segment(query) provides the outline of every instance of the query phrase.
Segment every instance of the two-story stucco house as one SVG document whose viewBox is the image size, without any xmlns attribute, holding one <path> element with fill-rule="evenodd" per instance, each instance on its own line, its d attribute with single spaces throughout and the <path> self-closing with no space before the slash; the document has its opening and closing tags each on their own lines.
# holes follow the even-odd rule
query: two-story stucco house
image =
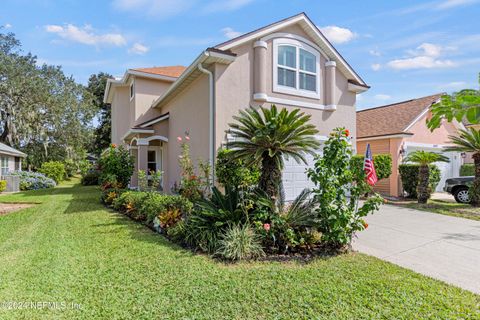
<svg viewBox="0 0 480 320">
<path fill-rule="evenodd" d="M 104 100 L 112 106 L 112 142 L 129 147 L 136 160 L 136 169 L 163 170 L 163 188 L 168 191 L 180 178 L 178 159 L 180 147 L 177 137 L 189 134 L 192 158 L 208 160 L 213 166 L 216 153 L 228 139 L 228 124 L 239 111 L 249 106 L 269 106 L 273 104 L 290 109 L 299 108 L 304 112 L 312 115 L 312 122 L 318 127 L 320 140 L 324 140 L 335 127 L 346 127 L 354 134 L 356 127 L 355 101 L 357 93 L 365 91 L 369 88 L 366 84 L 305 14 L 302 13 L 261 28 L 205 50 L 186 68 L 177 66 L 128 70 L 122 79 L 108 81 Z M 305 165 L 288 161 L 284 173 L 284 186 L 287 200 L 294 197 L 310 183 L 305 173 Z M 137 176 L 132 177 L 132 187 L 137 184 Z"/>
</svg>

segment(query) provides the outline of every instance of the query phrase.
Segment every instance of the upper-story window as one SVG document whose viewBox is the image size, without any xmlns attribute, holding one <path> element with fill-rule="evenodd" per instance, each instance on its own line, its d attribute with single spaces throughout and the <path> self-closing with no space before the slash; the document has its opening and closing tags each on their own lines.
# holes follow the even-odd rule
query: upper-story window
<svg viewBox="0 0 480 320">
<path fill-rule="evenodd" d="M 319 99 L 320 97 L 320 57 L 319 52 L 310 46 L 302 42 L 291 39 L 274 39 L 273 44 L 274 51 L 273 54 L 274 61 L 273 70 L 273 79 L 274 77 L 273 91 Z"/>
<path fill-rule="evenodd" d="M 135 94 L 135 90 L 134 86 L 135 82 L 133 80 L 130 85 L 130 100 L 132 100 Z"/>
</svg>

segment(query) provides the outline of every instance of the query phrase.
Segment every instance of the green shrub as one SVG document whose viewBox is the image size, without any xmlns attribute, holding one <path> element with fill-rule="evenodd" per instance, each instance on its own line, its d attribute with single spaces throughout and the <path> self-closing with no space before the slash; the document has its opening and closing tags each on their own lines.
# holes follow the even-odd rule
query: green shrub
<svg viewBox="0 0 480 320">
<path fill-rule="evenodd" d="M 181 219 L 183 215 L 191 211 L 192 203 L 180 196 L 174 195 L 167 195 L 154 192 L 128 191 L 122 193 L 119 197 L 114 200 L 112 205 L 114 209 L 126 214 L 136 220 L 151 224 L 158 217 L 161 229 L 167 229 L 175 225 Z"/>
<path fill-rule="evenodd" d="M 82 160 L 78 162 L 78 168 L 80 172 L 80 173 L 83 177 L 85 175 L 93 169 L 93 165 L 88 161 L 86 160 Z"/>
<path fill-rule="evenodd" d="M 102 189 L 101 200 L 102 202 L 108 206 L 112 206 L 115 200 L 119 197 L 126 191 L 125 189 L 113 188 L 108 188 L 103 190 Z"/>
<path fill-rule="evenodd" d="M 20 177 L 20 190 L 24 191 L 25 190 L 35 190 L 47 188 L 51 188 L 57 186 L 54 180 L 47 177 L 43 174 L 38 172 L 20 171 L 14 171 L 9 174 Z"/>
<path fill-rule="evenodd" d="M 390 154 L 377 154 L 373 156 L 374 165 L 376 170 L 377 176 L 379 180 L 387 178 L 391 175 L 392 171 L 392 159 Z M 364 155 L 356 155 L 351 158 L 351 170 L 355 172 L 356 175 L 360 176 L 362 180 L 365 180 L 365 174 L 363 169 L 364 161 Z"/>
<path fill-rule="evenodd" d="M 74 176 L 77 172 L 78 171 L 78 167 L 76 163 L 72 160 L 70 159 L 68 159 L 64 161 L 64 165 L 65 169 L 66 177 L 67 178 Z"/>
<path fill-rule="evenodd" d="M 125 191 L 118 196 L 118 198 L 113 201 L 112 205 L 114 209 L 118 210 L 135 220 L 145 222 L 147 216 L 139 212 L 139 209 L 147 197 L 147 193 L 143 192 L 133 191 Z"/>
<path fill-rule="evenodd" d="M 145 192 L 146 195 L 138 209 L 139 213 L 144 216 L 147 223 L 152 223 L 155 218 L 159 218 L 161 228 L 167 228 L 172 226 L 179 221 L 183 214 L 189 213 L 191 210 L 193 205 L 190 201 L 183 197 L 178 195 L 169 195 L 152 192 Z"/>
<path fill-rule="evenodd" d="M 460 169 L 460 176 L 474 176 L 475 174 L 475 168 L 474 164 L 463 164 Z"/>
<path fill-rule="evenodd" d="M 102 155 L 99 161 L 101 172 L 101 180 L 103 181 L 106 176 L 110 177 L 114 176 L 120 188 L 124 188 L 128 186 L 130 179 L 133 174 L 134 166 L 134 160 L 132 156 L 123 146 L 118 147 L 112 144 Z"/>
<path fill-rule="evenodd" d="M 81 181 L 82 185 L 86 186 L 89 185 L 98 185 L 99 183 L 100 172 L 97 170 L 92 170 L 82 176 Z"/>
<path fill-rule="evenodd" d="M 219 240 L 216 255 L 229 260 L 243 260 L 255 258 L 265 255 L 261 243 L 261 239 L 248 224 L 241 225 L 237 224 L 228 227 L 222 234 Z"/>
<path fill-rule="evenodd" d="M 7 181 L 5 180 L 0 180 L 0 192 L 2 192 L 6 190 L 7 185 Z"/>
<path fill-rule="evenodd" d="M 260 171 L 258 167 L 254 166 L 247 167 L 242 160 L 230 160 L 229 157 L 231 150 L 221 149 L 218 153 L 217 157 L 215 174 L 216 172 L 217 181 L 224 186 L 241 187 L 248 187 L 252 186 L 257 185 L 260 177 Z"/>
<path fill-rule="evenodd" d="M 419 169 L 419 165 L 415 164 L 399 164 L 399 171 L 404 191 L 406 192 L 408 197 L 413 198 L 417 198 L 418 173 Z M 441 178 L 441 173 L 436 165 L 430 165 L 430 175 L 429 179 L 430 183 L 430 189 L 435 190 Z"/>
<path fill-rule="evenodd" d="M 57 183 L 63 181 L 66 175 L 65 167 L 64 163 L 63 163 L 59 161 L 48 161 L 50 162 L 46 162 L 42 163 L 41 167 L 38 171 L 42 173 L 47 177 L 52 179 Z"/>
<path fill-rule="evenodd" d="M 195 202 L 192 212 L 187 218 L 185 222 L 185 235 L 184 242 L 189 246 L 195 249 L 199 249 L 206 252 L 215 253 L 218 246 L 218 241 L 221 235 L 227 227 L 231 224 L 245 223 L 248 218 L 242 205 L 240 192 L 235 188 L 227 187 L 224 195 L 218 189 L 214 187 L 212 191 L 211 199 L 200 199 Z"/>
</svg>

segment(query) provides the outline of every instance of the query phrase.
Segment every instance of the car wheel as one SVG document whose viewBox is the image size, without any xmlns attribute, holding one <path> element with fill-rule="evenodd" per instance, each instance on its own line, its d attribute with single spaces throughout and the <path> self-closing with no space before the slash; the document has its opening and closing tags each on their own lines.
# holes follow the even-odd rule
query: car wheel
<svg viewBox="0 0 480 320">
<path fill-rule="evenodd" d="M 459 203 L 469 203 L 470 201 L 469 193 L 468 188 L 460 188 L 454 191 L 456 192 L 453 193 L 455 200 Z"/>
</svg>

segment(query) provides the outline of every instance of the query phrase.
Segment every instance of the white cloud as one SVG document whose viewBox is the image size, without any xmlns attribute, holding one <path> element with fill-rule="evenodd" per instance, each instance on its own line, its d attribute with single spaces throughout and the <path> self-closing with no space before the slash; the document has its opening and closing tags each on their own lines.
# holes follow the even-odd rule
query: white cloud
<svg viewBox="0 0 480 320">
<path fill-rule="evenodd" d="M 336 26 L 324 26 L 326 27 L 321 27 L 319 28 L 326 37 L 327 39 L 333 43 L 338 44 L 346 43 L 352 40 L 357 37 L 357 34 L 353 32 L 349 29 Z"/>
<path fill-rule="evenodd" d="M 451 82 L 439 85 L 438 88 L 441 90 L 458 90 L 463 89 L 468 87 L 467 83 L 464 81 L 455 81 Z"/>
<path fill-rule="evenodd" d="M 241 8 L 253 2 L 255 0 L 218 0 L 210 3 L 206 5 L 204 11 L 209 13 L 214 12 L 229 11 L 233 11 Z"/>
<path fill-rule="evenodd" d="M 374 99 L 382 101 L 390 100 L 392 97 L 390 95 L 384 94 L 376 94 L 374 97 Z"/>
<path fill-rule="evenodd" d="M 230 27 L 226 27 L 222 29 L 221 30 L 225 37 L 227 37 L 229 39 L 235 38 L 241 35 L 243 33 L 236 31 Z"/>
<path fill-rule="evenodd" d="M 64 26 L 56 25 L 46 25 L 45 29 L 47 32 L 56 34 L 60 37 L 67 40 L 87 45 L 91 45 L 95 46 L 100 45 L 104 45 L 123 46 L 127 44 L 125 37 L 121 34 L 117 33 L 111 33 L 97 34 L 91 26 L 87 25 L 82 28 L 80 28 L 72 24 L 68 24 Z"/>
<path fill-rule="evenodd" d="M 380 70 L 381 66 L 381 64 L 376 63 L 371 65 L 372 70 L 376 71 Z"/>
<path fill-rule="evenodd" d="M 421 56 L 436 57 L 440 56 L 443 50 L 443 49 L 440 45 L 436 45 L 431 43 L 422 43 L 421 45 L 416 48 L 416 50 L 413 50 L 407 51 L 411 54 L 417 56 Z"/>
<path fill-rule="evenodd" d="M 381 52 L 380 51 L 376 49 L 371 49 L 373 50 L 369 50 L 369 54 L 373 56 L 377 56 L 377 57 L 381 56 Z"/>
<path fill-rule="evenodd" d="M 134 43 L 132 47 L 128 50 L 129 53 L 134 54 L 142 55 L 148 52 L 149 51 L 149 47 L 146 46 L 139 43 Z"/>
<path fill-rule="evenodd" d="M 6 29 L 12 28 L 12 25 L 10 23 L 6 23 L 3 27 Z"/>
<path fill-rule="evenodd" d="M 445 48 L 435 44 L 429 43 L 423 43 L 414 50 L 406 51 L 409 53 L 410 57 L 400 59 L 396 59 L 389 62 L 387 64 L 390 68 L 399 70 L 414 69 L 422 69 L 441 68 L 452 67 L 457 65 L 456 63 L 450 60 L 446 59 L 444 60 L 438 59 L 442 54 L 445 50 L 451 50 L 451 47 Z"/>
<path fill-rule="evenodd" d="M 478 0 L 447 0 L 438 4 L 435 8 L 441 10 L 450 9 L 455 7 L 464 6 L 470 5 L 478 2 Z"/>
<path fill-rule="evenodd" d="M 456 65 L 453 61 L 449 60 L 437 60 L 432 57 L 422 56 L 410 58 L 405 59 L 401 59 L 393 60 L 388 63 L 388 66 L 394 69 L 422 69 L 441 68 L 452 67 Z"/>
<path fill-rule="evenodd" d="M 198 0 L 113 0 L 112 4 L 114 8 L 115 8 L 121 11 L 132 12 L 137 13 L 142 15 L 153 16 L 163 18 L 174 16 L 192 7 Z"/>
</svg>

